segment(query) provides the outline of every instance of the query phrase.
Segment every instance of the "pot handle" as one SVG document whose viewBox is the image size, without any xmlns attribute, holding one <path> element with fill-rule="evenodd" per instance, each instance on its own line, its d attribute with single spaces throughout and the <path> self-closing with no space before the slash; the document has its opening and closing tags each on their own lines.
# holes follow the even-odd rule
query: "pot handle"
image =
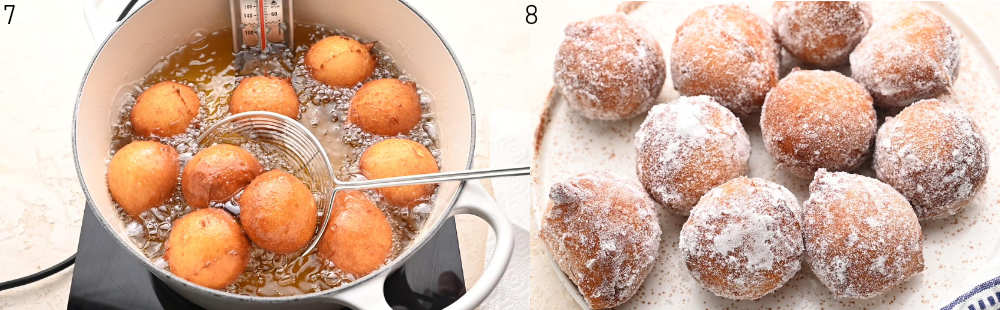
<svg viewBox="0 0 1000 310">
<path fill-rule="evenodd" d="M 100 46 L 119 24 L 124 21 L 126 17 L 133 13 L 141 7 L 151 0 L 88 0 L 84 2 L 84 14 L 92 36 L 96 46 Z"/>
<path fill-rule="evenodd" d="M 472 287 L 468 289 L 464 295 L 450 305 L 445 309 L 473 309 L 481 303 L 493 290 L 504 273 L 510 260 L 513 250 L 513 233 L 510 223 L 504 214 L 497 209 L 496 202 L 479 183 L 466 182 L 464 189 L 457 203 L 452 215 L 465 214 L 477 216 L 487 222 L 491 227 L 496 237 L 496 241 L 492 255 L 482 274 Z"/>
<path fill-rule="evenodd" d="M 336 293 L 332 298 L 339 304 L 355 309 L 364 310 L 389 310 L 393 309 L 388 305 L 384 295 L 383 288 L 388 275 L 393 271 L 386 271 L 378 274 L 364 282 Z"/>
<path fill-rule="evenodd" d="M 513 250 L 513 233 L 509 222 L 506 218 L 497 208 L 494 200 L 481 186 L 475 183 L 467 182 L 461 194 L 451 215 L 466 214 L 477 216 L 486 221 L 492 228 L 496 236 L 496 243 L 492 257 L 477 282 L 458 299 L 444 309 L 473 309 L 486 298 L 497 284 L 507 267 Z M 337 302 L 356 309 L 392 309 L 385 300 L 383 288 L 389 272 L 384 272 L 364 282 L 340 292 L 331 297 Z"/>
</svg>

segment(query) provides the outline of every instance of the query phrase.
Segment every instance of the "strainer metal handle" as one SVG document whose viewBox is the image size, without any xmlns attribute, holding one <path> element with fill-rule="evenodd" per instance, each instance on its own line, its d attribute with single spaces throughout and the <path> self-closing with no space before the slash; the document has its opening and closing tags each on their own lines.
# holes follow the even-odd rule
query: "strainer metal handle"
<svg viewBox="0 0 1000 310">
<path fill-rule="evenodd" d="M 529 175 L 530 169 L 528 166 L 518 167 L 492 169 L 487 169 L 465 170 L 413 175 L 398 177 L 386 178 L 371 180 L 341 182 L 337 186 L 337 190 L 354 190 L 398 186 L 438 183 L 452 181 L 470 180 L 488 178 Z"/>
</svg>

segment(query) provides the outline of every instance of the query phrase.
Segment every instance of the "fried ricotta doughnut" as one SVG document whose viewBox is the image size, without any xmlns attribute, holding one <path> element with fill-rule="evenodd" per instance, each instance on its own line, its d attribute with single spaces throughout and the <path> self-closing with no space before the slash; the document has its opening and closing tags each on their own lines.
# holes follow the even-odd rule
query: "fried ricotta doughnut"
<svg viewBox="0 0 1000 310">
<path fill-rule="evenodd" d="M 680 233 L 679 247 L 691 275 L 704 287 L 720 297 L 742 300 L 756 300 L 779 288 L 794 276 L 800 269 L 800 258 L 803 252 L 802 234 L 799 219 L 800 208 L 796 197 L 784 187 L 772 182 L 756 178 L 738 177 L 708 191 L 692 210 Z"/>
<path fill-rule="evenodd" d="M 179 173 L 180 174 L 178 154 L 172 147 L 158 142 L 150 141 L 133 141 L 115 152 L 108 166 L 107 178 L 108 188 L 113 199 L 131 216 L 137 217 L 143 212 L 164 203 L 175 190 Z"/>
<path fill-rule="evenodd" d="M 776 32 L 781 43 L 790 53 L 807 63 L 823 67 L 830 67 L 846 64 L 850 53 L 866 34 L 872 23 L 872 18 L 870 4 L 866 2 L 833 1 L 829 2 L 814 1 L 794 2 L 781 1 L 773 3 L 774 13 L 773 18 Z"/>
<path fill-rule="evenodd" d="M 440 172 L 436 160 L 429 150 L 423 145 L 414 141 L 405 139 L 386 139 L 375 144 L 366 149 L 361 156 L 359 166 L 362 173 L 367 179 L 375 179 Z M 377 191 L 384 196 L 385 200 L 392 205 L 409 208 L 428 200 L 435 188 L 435 184 L 425 184 L 378 188 Z"/>
<path fill-rule="evenodd" d="M 916 214 L 904 197 L 890 186 L 875 179 L 843 172 L 829 172 L 820 168 L 809 187 L 810 196 L 803 206 L 802 227 L 806 256 L 814 274 L 836 297 L 859 298 L 868 298 L 876 296 L 897 285 L 924 269 L 922 250 L 922 233 Z"/>
<path fill-rule="evenodd" d="M 637 149 L 637 176 L 651 197 L 673 213 L 686 215 L 702 195 L 710 189 L 731 179 L 748 173 L 751 146 L 748 137 L 738 118 L 708 96 L 681 97 L 671 102 L 654 106 L 651 110 L 635 135 L 635 145 Z"/>
<path fill-rule="evenodd" d="M 348 113 L 349 121 L 363 130 L 372 134 L 391 136 L 408 132 L 420 121 L 422 115 L 419 98 L 415 84 L 411 82 L 406 82 L 396 79 L 380 79 L 364 83 L 351 100 L 351 104 Z"/>
<path fill-rule="evenodd" d="M 174 221 L 166 245 L 164 257 L 172 273 L 195 284 L 214 289 L 223 289 L 235 280 L 245 269 L 249 261 L 249 243 L 236 220 L 224 210 L 217 208 L 206 208 L 193 211 Z"/>
<path fill-rule="evenodd" d="M 191 87 L 171 81 L 165 81 L 153 85 L 140 94 L 130 113 L 130 119 L 133 129 L 137 135 L 145 137 L 155 136 L 168 137 L 185 132 L 192 121 L 199 114 L 200 102 L 197 94 Z"/>
<path fill-rule="evenodd" d="M 876 116 L 871 97 L 860 84 L 837 72 L 814 70 L 796 70 L 784 77 L 768 95 L 761 114 L 760 125 L 765 148 L 777 162 L 779 166 L 802 178 L 811 178 L 813 173 L 820 168 L 839 171 L 849 171 L 858 168 L 869 153 L 876 130 Z"/>
<path fill-rule="evenodd" d="M 960 211 L 983 186 L 989 167 L 988 149 L 983 136 L 969 115 L 958 106 L 933 99 L 927 99 L 916 102 L 885 122 L 878 131 L 875 150 L 874 168 L 879 179 L 893 187 L 907 197 L 919 219 L 931 219 L 953 215 Z"/>
<path fill-rule="evenodd" d="M 380 209 L 360 191 L 343 191 L 336 195 L 327 231 L 323 236 L 318 245 L 318 252 L 320 256 L 331 261 L 339 268 L 357 277 L 363 277 L 385 263 L 391 252 L 393 242 L 392 229 L 386 217 Z"/>
<path fill-rule="evenodd" d="M 271 170 L 256 177 L 246 188 L 239 198 L 240 212 L 240 222 L 250 239 L 261 248 L 280 254 L 295 252 L 308 244 L 315 232 L 317 224 L 317 209 L 312 193 L 309 188 L 296 177 L 286 172 L 279 170 Z"/>
<path fill-rule="evenodd" d="M 596 309 L 610 308 L 622 304 L 635 294 L 651 270 L 658 254 L 661 235 L 655 204 L 635 181 L 621 179 L 604 172 L 581 174 L 553 185 L 549 192 L 549 209 L 543 220 L 540 236 L 558 266 L 575 285 L 590 307 Z"/>
<path fill-rule="evenodd" d="M 556 87 L 566 99 L 570 107 L 584 117 L 601 120 L 615 120 L 628 119 L 647 111 L 661 91 L 666 75 L 666 66 L 659 43 L 640 25 L 631 21 L 622 13 L 595 17 L 568 25 L 565 30 L 565 38 L 559 48 L 555 61 L 554 79 Z"/>
<path fill-rule="evenodd" d="M 729 5 L 717 5 L 701 9 L 688 16 L 677 29 L 670 56 L 671 76 L 676 90 L 683 96 L 708 95 L 740 117 L 759 111 L 766 94 L 779 80 L 780 49 L 770 25 L 762 18 L 752 13 L 745 6 Z"/>
<path fill-rule="evenodd" d="M 363 44 L 356 40 L 345 36 L 329 36 L 313 44 L 308 51 L 305 57 L 305 62 L 313 78 L 332 87 L 349 87 L 365 80 L 372 74 L 376 65 L 376 60 L 371 51 L 375 43 Z"/>
<path fill-rule="evenodd" d="M 188 161 L 183 170 L 181 181 L 182 193 L 187 204 L 196 208 L 208 207 L 211 202 L 224 202 L 241 190 L 263 171 L 263 168 L 254 155 L 240 147 L 228 144 L 216 144 L 200 151 Z"/>
<path fill-rule="evenodd" d="M 958 71 L 960 55 L 959 37 L 943 18 L 929 10 L 913 6 L 899 9 L 884 18 L 880 17 L 850 56 L 851 71 L 854 79 L 866 87 L 880 107 L 889 108 L 902 108 L 917 100 L 935 97 L 946 92 L 956 78 Z"/>
<path fill-rule="evenodd" d="M 229 104 L 229 109 L 230 113 L 235 114 L 250 111 L 268 111 L 284 115 L 294 119 L 299 118 L 299 101 L 294 89 L 288 80 L 276 77 L 266 76 L 253 76 L 242 80 L 233 92 Z"/>
</svg>

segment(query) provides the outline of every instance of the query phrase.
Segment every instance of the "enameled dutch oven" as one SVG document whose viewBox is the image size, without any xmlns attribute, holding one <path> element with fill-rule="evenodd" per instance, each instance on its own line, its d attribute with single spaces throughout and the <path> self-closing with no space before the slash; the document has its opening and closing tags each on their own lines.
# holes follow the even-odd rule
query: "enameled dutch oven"
<svg viewBox="0 0 1000 310">
<path fill-rule="evenodd" d="M 399 267 L 435 233 L 446 219 L 457 214 L 471 214 L 481 218 L 491 225 L 498 239 L 492 257 L 479 279 L 451 308 L 472 309 L 492 291 L 507 265 L 512 251 L 512 238 L 509 223 L 482 188 L 477 185 L 452 182 L 441 184 L 430 214 L 415 238 L 399 256 L 381 268 L 358 280 L 331 290 L 288 297 L 262 297 L 239 295 L 201 287 L 174 275 L 165 269 L 154 266 L 128 237 L 110 196 L 105 178 L 112 136 L 112 126 L 118 118 L 127 93 L 161 57 L 187 42 L 193 33 L 220 30 L 230 25 L 230 9 L 228 1 L 181 0 L 156 0 L 140 4 L 133 14 L 119 24 L 109 17 L 107 21 L 88 20 L 98 37 L 108 32 L 86 75 L 79 95 L 74 118 L 73 145 L 78 174 L 88 200 L 88 206 L 94 210 L 104 227 L 157 277 L 184 297 L 206 308 L 250 309 L 329 308 L 333 305 L 343 305 L 358 309 L 388 309 L 382 290 L 387 275 Z M 336 1 L 324 0 L 295 0 L 293 8 L 296 23 L 329 25 L 359 36 L 366 41 L 377 41 L 393 56 L 396 63 L 434 99 L 430 108 L 435 114 L 441 152 L 440 165 L 442 171 L 470 169 L 472 164 L 475 136 L 475 116 L 471 94 L 458 61 L 435 29 L 421 16 L 405 3 L 395 0 Z M 90 3 L 87 14 L 90 19 L 117 15 L 125 5 L 110 5 L 105 1 Z"/>
</svg>

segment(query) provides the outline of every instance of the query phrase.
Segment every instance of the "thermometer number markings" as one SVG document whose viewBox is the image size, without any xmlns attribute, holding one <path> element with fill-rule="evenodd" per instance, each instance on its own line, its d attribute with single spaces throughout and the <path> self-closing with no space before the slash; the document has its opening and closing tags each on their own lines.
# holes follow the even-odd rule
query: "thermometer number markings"
<svg viewBox="0 0 1000 310">
<path fill-rule="evenodd" d="M 283 21 L 282 13 L 283 9 L 282 1 L 270 0 L 242 0 L 240 7 L 240 18 L 243 40 L 246 46 L 260 46 L 261 49 L 266 49 L 268 42 L 281 42 L 284 38 L 280 27 Z"/>
</svg>

